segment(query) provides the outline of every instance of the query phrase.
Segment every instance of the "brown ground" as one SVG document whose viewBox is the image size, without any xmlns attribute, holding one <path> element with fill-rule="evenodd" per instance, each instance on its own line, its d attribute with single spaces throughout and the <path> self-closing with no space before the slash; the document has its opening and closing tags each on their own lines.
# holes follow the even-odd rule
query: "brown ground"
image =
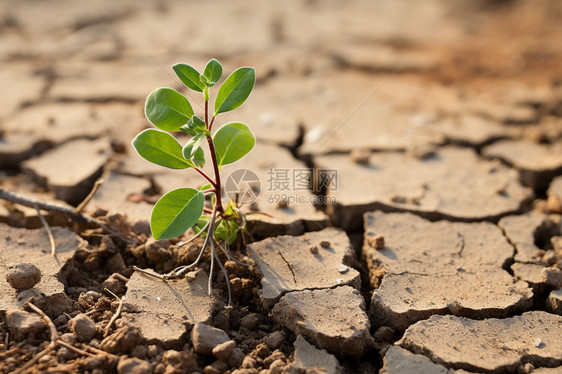
<svg viewBox="0 0 562 374">
<path fill-rule="evenodd" d="M 35 209 L 0 199 L 0 373 L 16 372 L 47 346 L 55 334 L 63 341 L 25 370 L 30 372 L 153 373 L 363 372 L 367 373 L 522 372 L 553 373 L 562 371 L 562 222 L 562 5 L 556 0 L 401 1 L 295 1 L 285 2 L 225 1 L 90 1 L 0 1 L 0 191 L 13 191 L 36 200 L 76 207 L 101 175 L 105 181 L 86 211 L 120 233 L 109 234 L 95 225 L 74 224 L 64 214 L 43 211 L 55 234 L 57 258 L 50 257 L 48 240 Z M 163 283 L 134 271 L 133 266 L 165 272 L 194 260 L 201 242 L 181 247 L 177 241 L 152 241 L 146 224 L 153 202 L 169 189 L 201 183 L 196 174 L 168 172 L 148 164 L 132 151 L 130 140 L 149 123 L 142 114 L 147 93 L 162 85 L 182 89 L 169 66 L 181 60 L 200 69 L 213 56 L 225 66 L 225 76 L 238 66 L 251 65 L 258 70 L 255 90 L 245 106 L 221 119 L 247 122 L 259 141 L 256 149 L 233 168 L 224 168 L 225 175 L 241 166 L 253 170 L 260 178 L 263 190 L 253 207 L 273 215 L 251 219 L 251 246 L 237 245 L 233 254 L 251 267 L 226 262 L 233 291 L 233 309 L 223 309 L 226 282 L 218 272 L 214 273 L 214 297 L 205 295 L 209 258 L 205 256 L 200 272 L 189 273 L 186 280 Z M 296 170 L 337 169 L 338 185 L 316 191 L 267 189 L 269 168 Z M 33 289 L 17 292 L 3 279 L 19 263 L 34 263 L 43 277 Z M 54 323 L 56 334 L 29 308 L 22 314 L 23 303 L 30 298 Z M 106 327 L 120 305 L 104 288 L 126 298 L 122 313 L 104 336 Z M 320 206 L 309 204 L 315 193 L 337 200 Z M 278 204 L 279 194 L 302 198 L 305 203 Z M 224 331 L 209 330 L 199 321 Z M 189 97 L 197 113 L 198 101 Z"/>
</svg>

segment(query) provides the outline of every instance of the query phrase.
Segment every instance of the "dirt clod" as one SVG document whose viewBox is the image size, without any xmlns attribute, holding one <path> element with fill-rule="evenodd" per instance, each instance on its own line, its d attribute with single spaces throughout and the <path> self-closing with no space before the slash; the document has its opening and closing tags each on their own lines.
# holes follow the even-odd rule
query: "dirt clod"
<svg viewBox="0 0 562 374">
<path fill-rule="evenodd" d="M 22 263 L 11 267 L 7 275 L 6 274 L 6 279 L 13 288 L 17 290 L 22 290 L 31 288 L 41 281 L 41 273 L 40 269 L 33 264 L 29 263 Z"/>
<path fill-rule="evenodd" d="M 286 293 L 272 310 L 274 319 L 297 334 L 301 334 L 314 340 L 323 348 L 339 356 L 347 356 L 360 357 L 373 346 L 374 341 L 369 332 L 370 325 L 365 310 L 365 303 L 363 297 L 353 288 L 346 285 L 332 289 L 308 290 Z"/>
<path fill-rule="evenodd" d="M 242 318 L 240 322 L 240 326 L 252 331 L 256 329 L 259 323 L 259 317 L 254 313 L 250 313 Z"/>
<path fill-rule="evenodd" d="M 142 339 L 141 335 L 138 328 L 126 325 L 116 330 L 113 334 L 112 334 L 105 338 L 100 344 L 100 349 L 110 353 L 124 353 L 129 352 L 133 349 L 139 344 Z"/>
<path fill-rule="evenodd" d="M 445 367 L 435 363 L 426 357 L 420 354 L 414 354 L 404 349 L 397 346 L 391 346 L 386 353 L 383 360 L 384 364 L 380 372 L 382 374 L 415 374 L 419 373 L 434 374 L 450 374 L 454 371 L 449 370 Z"/>
<path fill-rule="evenodd" d="M 12 310 L 7 312 L 6 318 L 6 322 L 11 334 L 16 340 L 20 340 L 30 334 L 37 334 L 47 327 L 46 322 L 37 314 L 19 310 Z"/>
<path fill-rule="evenodd" d="M 125 356 L 118 362 L 117 370 L 119 374 L 150 374 L 152 367 L 149 362 L 136 358 L 127 358 Z"/>
<path fill-rule="evenodd" d="M 271 307 L 280 296 L 289 291 L 302 290 L 309 288 L 322 288 L 340 285 L 350 285 L 359 289 L 360 281 L 359 273 L 355 269 L 351 269 L 343 275 L 337 269 L 339 264 L 352 265 L 355 260 L 355 253 L 346 234 L 342 230 L 330 228 L 316 232 L 311 232 L 306 235 L 296 237 L 292 236 L 281 236 L 267 239 L 248 245 L 248 251 L 250 255 L 257 263 L 263 276 L 261 283 L 263 290 L 262 294 L 266 307 Z M 333 242 L 339 244 L 333 246 L 333 250 L 327 249 L 315 254 L 310 252 L 310 242 L 320 242 L 326 236 L 331 238 Z"/>
<path fill-rule="evenodd" d="M 384 248 L 385 244 L 384 236 L 382 235 L 377 235 L 373 236 L 367 236 L 367 244 L 371 247 L 377 250 L 380 250 Z"/>
<path fill-rule="evenodd" d="M 223 361 L 227 361 L 230 356 L 232 352 L 236 347 L 236 342 L 232 340 L 230 340 L 225 342 L 217 345 L 212 349 L 212 354 L 220 360 Z"/>
<path fill-rule="evenodd" d="M 341 368 L 338 361 L 335 356 L 322 349 L 318 349 L 308 342 L 302 335 L 298 335 L 296 340 L 294 343 L 295 350 L 294 357 L 294 366 L 299 369 L 304 370 L 318 370 L 318 371 L 330 374 L 336 374 L 341 372 Z"/>
<path fill-rule="evenodd" d="M 553 313 L 557 314 L 562 315 L 562 289 L 558 289 L 558 290 L 551 291 L 551 292 L 548 297 L 546 305 L 547 305 L 547 309 Z"/>
</svg>

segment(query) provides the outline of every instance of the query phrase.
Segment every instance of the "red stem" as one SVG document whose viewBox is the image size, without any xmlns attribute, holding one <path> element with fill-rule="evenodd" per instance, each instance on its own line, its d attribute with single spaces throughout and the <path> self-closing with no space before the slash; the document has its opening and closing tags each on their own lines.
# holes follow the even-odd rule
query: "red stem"
<svg viewBox="0 0 562 374">
<path fill-rule="evenodd" d="M 213 186 L 215 189 L 215 204 L 214 209 L 220 213 L 221 215 L 225 213 L 222 205 L 222 197 L 221 186 L 220 173 L 218 167 L 214 146 L 212 138 L 207 135 L 207 139 L 214 169 L 215 179 Z M 210 131 L 215 118 L 215 116 L 213 116 L 209 124 L 208 117 L 208 99 L 205 102 L 205 114 L 204 112 L 206 128 Z"/>
<path fill-rule="evenodd" d="M 225 213 L 222 204 L 222 199 L 221 186 L 220 175 L 217 161 L 213 142 L 211 137 L 207 137 L 208 142 L 211 156 L 215 174 L 216 182 L 215 189 L 216 189 L 215 193 L 216 199 L 215 207 L 220 214 Z"/>
<path fill-rule="evenodd" d="M 194 169 L 201 175 L 210 182 L 213 187 L 216 188 L 216 182 L 203 171 L 200 169 L 196 167 Z"/>
<path fill-rule="evenodd" d="M 213 123 L 214 123 L 215 117 L 216 116 L 213 116 L 209 125 L 208 130 L 211 131 Z"/>
<path fill-rule="evenodd" d="M 208 125 L 208 101 L 205 101 L 204 106 L 205 104 L 205 109 L 204 116 L 205 124 L 207 129 L 209 128 Z"/>
</svg>

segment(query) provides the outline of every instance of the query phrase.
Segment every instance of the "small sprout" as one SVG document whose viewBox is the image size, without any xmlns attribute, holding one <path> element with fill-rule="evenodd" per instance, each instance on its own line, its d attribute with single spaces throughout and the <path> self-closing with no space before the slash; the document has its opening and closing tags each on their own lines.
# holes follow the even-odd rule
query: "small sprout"
<svg viewBox="0 0 562 374">
<path fill-rule="evenodd" d="M 232 244 L 240 233 L 246 232 L 245 219 L 235 202 L 229 201 L 225 208 L 222 202 L 222 188 L 220 174 L 221 167 L 239 160 L 251 151 L 255 144 L 255 137 L 247 125 L 239 122 L 232 122 L 224 124 L 213 133 L 213 125 L 218 115 L 235 109 L 241 106 L 249 96 L 255 84 L 255 69 L 250 67 L 241 67 L 228 76 L 218 89 L 212 112 L 209 105 L 210 89 L 221 79 L 223 68 L 216 59 L 211 59 L 206 65 L 202 75 L 190 65 L 179 63 L 171 67 L 181 81 L 190 89 L 203 94 L 204 110 L 202 117 L 197 116 L 187 98 L 176 90 L 169 88 L 158 88 L 149 94 L 146 101 L 145 110 L 146 117 L 157 128 L 146 129 L 136 136 L 132 143 L 139 155 L 148 161 L 172 169 L 193 169 L 205 179 L 207 184 L 198 188 L 185 187 L 172 190 L 160 198 L 153 208 L 150 220 L 151 233 L 155 239 L 171 239 L 179 236 L 191 228 L 205 240 L 202 248 L 195 262 L 189 265 L 178 267 L 162 278 L 170 278 L 182 276 L 198 263 L 207 247 L 211 248 L 211 273 L 209 277 L 208 293 L 211 294 L 211 282 L 215 259 L 226 279 L 228 291 L 228 305 L 230 305 L 231 293 L 228 275 L 216 252 L 217 245 L 230 258 L 229 254 L 219 243 Z M 209 160 L 212 164 L 214 175 L 209 175 L 202 169 L 206 162 L 206 156 L 203 147 L 207 144 Z M 182 131 L 191 137 L 183 146 L 170 132 Z M 205 209 L 205 195 L 211 195 L 212 209 Z"/>
<path fill-rule="evenodd" d="M 377 235 L 375 236 L 369 236 L 367 240 L 368 240 L 368 245 L 373 248 L 377 250 L 382 250 L 385 246 L 385 239 L 383 235 Z"/>
<path fill-rule="evenodd" d="M 320 243 L 320 246 L 324 248 L 329 248 L 331 245 L 330 241 L 324 240 L 323 239 Z"/>
</svg>

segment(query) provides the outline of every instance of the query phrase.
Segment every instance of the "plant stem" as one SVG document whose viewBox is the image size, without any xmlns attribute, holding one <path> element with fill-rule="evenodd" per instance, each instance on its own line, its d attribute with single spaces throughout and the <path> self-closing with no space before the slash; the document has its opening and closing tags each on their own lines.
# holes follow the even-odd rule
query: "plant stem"
<svg viewBox="0 0 562 374">
<path fill-rule="evenodd" d="M 201 175 L 210 182 L 211 185 L 215 188 L 216 188 L 216 182 L 202 170 L 196 167 L 194 169 Z"/>
<path fill-rule="evenodd" d="M 221 189 L 222 189 L 220 177 L 220 173 L 218 167 L 213 141 L 211 137 L 207 137 L 208 142 L 214 170 L 216 183 L 214 187 L 216 188 L 215 194 L 216 200 L 215 205 L 215 209 L 222 215 L 224 211 L 222 204 L 222 194 Z"/>
<path fill-rule="evenodd" d="M 213 116 L 209 125 L 208 130 L 211 131 L 215 118 L 215 116 Z"/>
<path fill-rule="evenodd" d="M 222 204 L 222 197 L 221 186 L 220 173 L 218 167 L 214 146 L 213 141 L 210 135 L 208 135 L 207 138 L 208 143 L 213 165 L 215 177 L 215 181 L 211 182 L 215 190 L 215 197 L 216 197 L 214 209 L 222 215 L 224 211 Z M 213 116 L 210 124 L 208 118 L 208 99 L 209 98 L 205 97 L 205 111 L 204 115 L 206 127 L 210 131 L 215 118 L 215 116 Z"/>
<path fill-rule="evenodd" d="M 204 117 L 206 128 L 210 130 L 210 128 L 208 120 L 208 100 L 205 100 L 204 106 L 205 104 L 205 110 Z"/>
</svg>

